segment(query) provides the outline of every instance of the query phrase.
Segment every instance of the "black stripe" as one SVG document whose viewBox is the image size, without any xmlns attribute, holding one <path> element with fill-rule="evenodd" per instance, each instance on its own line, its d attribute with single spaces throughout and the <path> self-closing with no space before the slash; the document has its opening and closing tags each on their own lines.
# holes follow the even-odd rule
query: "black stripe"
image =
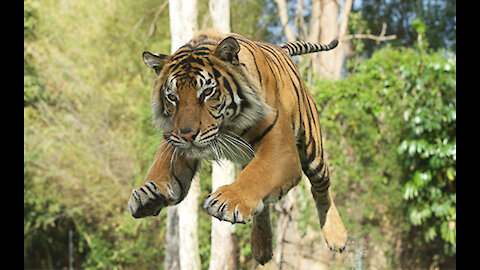
<svg viewBox="0 0 480 270">
<path fill-rule="evenodd" d="M 171 60 L 172 62 L 177 60 L 188 55 L 189 55 L 190 51 L 180 51 L 182 52 L 177 52 L 174 57 L 171 58 Z"/>
<path fill-rule="evenodd" d="M 304 126 L 303 120 L 302 119 L 301 106 L 300 95 L 299 90 L 292 79 L 290 74 L 288 73 L 293 86 L 297 97 L 298 106 L 299 122 L 300 128 L 303 128 Z M 294 69 L 289 62 L 287 56 L 283 55 L 282 56 L 284 61 L 288 66 L 290 68 L 291 72 L 295 74 L 297 78 L 298 81 L 299 79 L 299 78 Z M 303 95 L 302 96 L 303 98 Z"/>
<path fill-rule="evenodd" d="M 225 200 L 219 208 L 218 212 L 221 213 L 225 207 L 226 206 L 226 202 Z"/>
<path fill-rule="evenodd" d="M 215 119 L 216 119 L 216 120 L 220 118 L 224 119 L 224 115 L 222 114 L 218 115 L 218 116 L 211 112 L 212 111 L 207 110 L 210 115 Z"/>
<path fill-rule="evenodd" d="M 249 42 L 240 38 L 235 38 L 239 41 L 244 43 L 245 45 L 243 46 L 245 48 L 251 53 L 253 60 L 254 63 L 259 77 L 259 83 L 262 84 L 262 79 L 260 71 L 258 67 L 254 52 L 252 52 L 252 51 L 249 47 L 245 46 L 246 45 L 249 45 L 251 48 L 256 49 Z"/>
<path fill-rule="evenodd" d="M 325 191 L 329 187 L 330 183 L 329 179 L 325 178 L 321 178 L 323 179 L 314 179 L 313 181 L 310 179 L 309 179 L 312 185 L 312 189 L 316 191 L 317 192 Z M 321 181 L 318 181 L 319 180 Z"/>
<path fill-rule="evenodd" d="M 228 108 L 232 108 L 235 113 L 237 110 L 237 104 L 234 102 L 235 98 L 234 94 L 229 82 L 228 81 L 226 77 L 223 77 L 223 80 L 224 86 L 228 91 L 228 92 L 231 97 L 231 102 L 228 106 Z"/>
<path fill-rule="evenodd" d="M 208 50 L 206 51 L 211 51 L 211 48 L 203 46 L 201 47 L 196 47 L 193 52 L 196 53 L 199 51 Z M 205 44 L 207 45 L 213 45 L 213 43 L 206 44 L 207 43 L 203 43 L 198 45 L 197 46 Z"/>
<path fill-rule="evenodd" d="M 304 172 L 307 177 L 310 178 L 316 175 L 321 172 L 321 171 L 324 166 L 324 164 L 322 160 L 319 165 L 315 168 L 314 169 L 310 169 L 310 163 L 305 162 L 305 167 L 303 169 Z M 324 176 L 324 173 L 323 174 Z"/>
<path fill-rule="evenodd" d="M 138 196 L 137 190 L 135 190 L 132 192 L 132 196 L 141 204 L 139 205 L 143 207 L 143 204 L 141 200 L 139 194 Z"/>
<path fill-rule="evenodd" d="M 255 144 L 261 140 L 262 140 L 265 135 L 273 128 L 277 121 L 279 113 L 277 109 L 275 119 L 272 124 L 267 127 L 262 133 L 251 141 L 249 143 L 250 145 L 254 145 Z"/>
<path fill-rule="evenodd" d="M 227 75 L 230 77 L 236 88 L 236 93 L 241 100 L 240 105 L 240 110 L 238 114 L 237 115 L 245 108 L 249 108 L 251 105 L 248 100 L 247 101 L 245 97 L 243 94 L 242 89 L 238 82 L 235 78 L 231 73 L 227 72 Z"/>
<path fill-rule="evenodd" d="M 221 78 L 221 73 L 215 68 L 212 66 L 212 70 L 214 74 L 215 79 L 219 78 L 220 76 Z M 218 83 L 218 80 L 217 81 Z"/>
<path fill-rule="evenodd" d="M 217 135 L 219 133 L 216 132 L 214 133 L 213 133 L 203 138 L 202 139 L 202 140 L 206 140 L 211 138 Z"/>
<path fill-rule="evenodd" d="M 308 101 L 308 97 L 306 97 L 306 89 L 302 88 L 301 80 L 295 69 L 292 65 L 294 65 L 294 63 L 290 63 L 291 59 L 289 56 L 288 58 L 284 56 L 284 59 L 291 71 L 295 76 L 300 89 L 300 94 L 302 95 L 302 99 L 304 106 Z M 306 110 L 306 114 L 307 118 L 305 122 L 308 124 L 309 136 L 311 138 L 305 138 L 306 140 L 309 139 L 311 140 L 312 135 L 311 132 L 312 129 L 310 116 Z M 302 121 L 301 106 L 299 106 L 299 110 L 300 122 L 301 127 L 305 127 L 305 123 Z M 292 79 L 292 84 L 294 85 L 296 92 L 297 90 L 297 86 L 296 86 L 294 81 Z"/>
<path fill-rule="evenodd" d="M 277 65 L 276 65 L 274 60 L 267 56 L 272 55 L 273 55 L 271 51 L 265 45 L 258 43 L 257 45 L 263 49 L 270 53 L 271 54 L 263 54 L 266 56 L 267 60 L 266 62 L 271 72 L 274 77 L 274 81 L 277 82 L 281 80 L 278 80 L 276 74 L 273 70 L 270 64 L 271 61 L 277 68 L 277 70 L 279 70 Z M 274 57 L 276 58 L 275 55 Z M 278 91 L 278 86 L 277 89 Z"/>
<path fill-rule="evenodd" d="M 321 148 L 321 138 L 320 131 L 316 128 L 320 126 L 317 122 L 316 115 L 315 116 L 312 110 L 312 106 L 315 104 L 312 105 L 312 99 L 308 92 L 307 94 L 306 92 L 307 98 L 307 104 L 304 106 L 307 106 L 309 110 L 307 112 L 308 120 L 311 121 L 313 120 L 313 127 L 310 123 L 310 140 L 313 141 L 312 152 L 310 155 L 309 159 L 313 160 L 315 158 L 317 143 Z M 314 111 L 318 113 L 316 106 Z M 320 139 L 320 142 L 317 142 L 316 139 Z M 315 132 L 317 136 L 314 136 L 313 132 Z"/>
<path fill-rule="evenodd" d="M 163 200 L 165 200 L 165 196 L 163 194 L 154 192 L 148 185 L 145 185 L 146 188 L 151 192 L 154 197 L 154 201 Z M 154 187 L 156 191 L 156 184 L 154 184 Z"/>
</svg>

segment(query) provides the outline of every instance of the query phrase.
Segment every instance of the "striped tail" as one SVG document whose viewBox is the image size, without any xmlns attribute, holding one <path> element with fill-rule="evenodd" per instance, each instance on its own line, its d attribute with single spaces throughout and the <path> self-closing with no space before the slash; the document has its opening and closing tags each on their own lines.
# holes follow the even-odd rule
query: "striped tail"
<svg viewBox="0 0 480 270">
<path fill-rule="evenodd" d="M 338 40 L 332 40 L 328 45 L 322 44 L 317 44 L 303 41 L 287 42 L 280 45 L 281 48 L 287 51 L 287 53 L 291 56 L 299 55 L 318 52 L 321 51 L 327 51 L 335 48 L 338 44 Z"/>
</svg>

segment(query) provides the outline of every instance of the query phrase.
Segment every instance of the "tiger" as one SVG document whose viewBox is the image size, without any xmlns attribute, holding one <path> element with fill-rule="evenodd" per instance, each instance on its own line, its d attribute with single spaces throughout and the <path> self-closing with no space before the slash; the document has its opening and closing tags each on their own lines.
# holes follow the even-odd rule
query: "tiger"
<svg viewBox="0 0 480 270">
<path fill-rule="evenodd" d="M 142 56 L 144 64 L 155 71 L 156 77 L 151 96 L 153 121 L 163 132 L 161 142 L 152 164 L 146 175 L 144 184 L 132 190 L 128 206 L 129 211 L 134 218 L 140 218 L 158 215 L 163 208 L 180 203 L 186 196 L 193 178 L 202 159 L 217 160 L 228 159 L 241 165 L 243 169 L 234 182 L 220 187 L 206 197 L 203 207 L 209 215 L 228 222 L 245 224 L 252 220 L 250 245 L 255 258 L 262 266 L 272 258 L 272 237 L 268 204 L 278 201 L 292 188 L 300 182 L 303 172 L 311 183 L 311 189 L 325 242 L 331 250 L 341 252 L 346 248 L 347 232 L 329 191 L 330 177 L 327 161 L 323 146 L 318 113 L 315 103 L 304 82 L 292 56 L 334 49 L 338 43 L 337 39 L 326 45 L 300 41 L 284 43 L 278 46 L 264 42 L 255 42 L 235 33 L 224 34 L 212 29 L 199 31 L 192 39 L 171 55 L 143 52 Z"/>
</svg>

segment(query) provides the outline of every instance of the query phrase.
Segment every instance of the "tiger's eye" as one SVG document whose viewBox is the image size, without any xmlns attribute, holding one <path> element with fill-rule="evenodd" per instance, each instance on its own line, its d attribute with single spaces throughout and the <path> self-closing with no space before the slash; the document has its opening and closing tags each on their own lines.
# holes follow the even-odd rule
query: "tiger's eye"
<svg viewBox="0 0 480 270">
<path fill-rule="evenodd" d="M 167 100 L 168 99 L 173 102 L 176 102 L 177 98 L 175 95 L 171 94 L 167 94 L 166 98 L 167 96 Z"/>
<path fill-rule="evenodd" d="M 210 88 L 205 89 L 202 93 L 204 96 L 208 96 L 212 93 L 214 88 L 212 87 Z"/>
</svg>

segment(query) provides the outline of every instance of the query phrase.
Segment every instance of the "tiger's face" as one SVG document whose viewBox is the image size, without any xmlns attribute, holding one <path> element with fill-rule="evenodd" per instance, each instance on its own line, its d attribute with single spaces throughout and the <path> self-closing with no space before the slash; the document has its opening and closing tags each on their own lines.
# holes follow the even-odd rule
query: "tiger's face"
<svg viewBox="0 0 480 270">
<path fill-rule="evenodd" d="M 252 89 L 248 87 L 242 74 L 243 67 L 239 65 L 237 53 L 241 49 L 234 38 L 226 38 L 215 48 L 199 45 L 194 48 L 190 46 L 184 46 L 171 56 L 152 54 L 145 51 L 143 58 L 146 65 L 154 69 L 158 75 L 152 94 L 152 106 L 154 120 L 164 132 L 164 139 L 179 152 L 195 158 L 206 158 L 211 159 L 232 158 L 239 153 L 253 153 L 252 147 L 233 131 L 251 126 L 262 117 L 267 106 L 258 97 Z"/>
<path fill-rule="evenodd" d="M 165 130 L 164 135 L 165 140 L 177 148 L 189 153 L 194 156 L 208 156 L 212 154 L 212 150 L 220 143 L 220 132 L 224 126 L 223 124 L 232 120 L 239 112 L 241 99 L 236 93 L 226 93 L 224 88 L 225 86 L 215 78 L 213 69 L 207 69 L 205 68 L 189 74 L 184 74 L 180 76 L 169 75 L 165 81 L 164 85 L 160 87 L 158 95 L 160 97 L 163 109 L 162 115 L 171 121 L 171 126 L 170 131 Z"/>
</svg>

